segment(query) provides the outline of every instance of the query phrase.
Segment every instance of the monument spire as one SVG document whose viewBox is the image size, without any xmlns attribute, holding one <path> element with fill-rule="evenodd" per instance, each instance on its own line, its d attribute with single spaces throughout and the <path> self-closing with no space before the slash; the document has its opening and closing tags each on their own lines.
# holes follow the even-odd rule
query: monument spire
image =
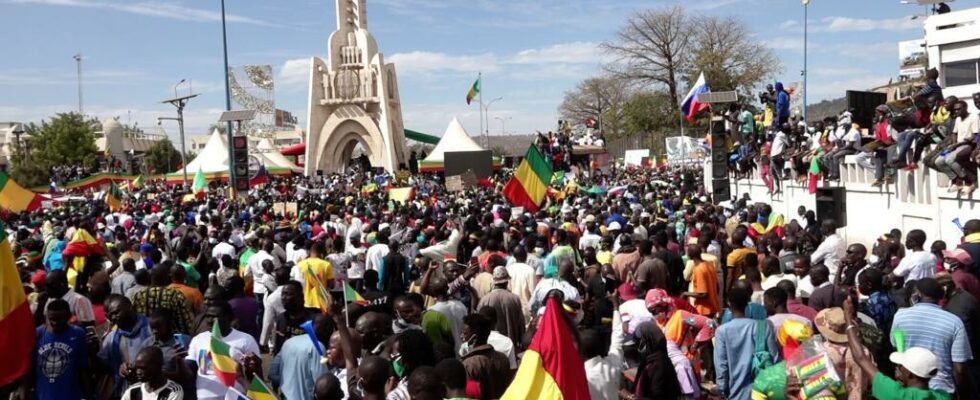
<svg viewBox="0 0 980 400">
<path fill-rule="evenodd" d="M 338 30 L 343 31 L 346 27 L 350 27 L 354 29 L 367 29 L 366 0 L 336 0 L 337 14 L 337 26 Z"/>
</svg>

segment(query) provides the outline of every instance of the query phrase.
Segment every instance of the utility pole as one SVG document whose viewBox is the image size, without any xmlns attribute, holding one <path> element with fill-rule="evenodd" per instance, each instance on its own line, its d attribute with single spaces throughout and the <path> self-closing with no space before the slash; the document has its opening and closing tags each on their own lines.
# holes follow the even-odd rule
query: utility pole
<svg viewBox="0 0 980 400">
<path fill-rule="evenodd" d="M 82 53 L 77 53 L 72 57 L 76 61 L 77 71 L 78 111 L 80 115 L 84 115 L 83 106 L 82 74 Z"/>
<path fill-rule="evenodd" d="M 226 27 L 225 0 L 221 0 L 221 13 L 222 31 L 223 47 L 226 105 L 226 112 L 231 110 L 231 99 L 230 82 L 228 58 L 227 33 Z M 229 186 L 233 187 L 235 178 L 235 173 L 232 160 L 234 159 L 234 146 L 232 146 L 234 139 L 232 128 L 232 121 L 228 119 L 226 127 L 226 133 L 228 146 L 229 174 Z"/>
<path fill-rule="evenodd" d="M 178 123 L 180 139 L 181 153 L 181 159 L 183 174 L 183 180 L 185 187 L 188 183 L 188 178 L 186 154 L 186 148 L 184 132 L 183 110 L 189 100 L 199 95 L 196 94 L 190 94 L 190 95 L 178 97 L 162 101 L 162 103 L 169 103 L 177 108 L 177 116 L 176 120 Z M 175 118 L 164 118 L 162 117 L 157 120 L 169 119 L 173 119 Z"/>
<path fill-rule="evenodd" d="M 807 117 L 808 116 L 807 109 L 807 96 L 808 62 L 807 58 L 808 54 L 808 10 L 809 0 L 803 0 L 804 16 L 804 56 L 803 79 L 803 96 L 802 114 L 804 123 L 808 122 Z"/>
</svg>

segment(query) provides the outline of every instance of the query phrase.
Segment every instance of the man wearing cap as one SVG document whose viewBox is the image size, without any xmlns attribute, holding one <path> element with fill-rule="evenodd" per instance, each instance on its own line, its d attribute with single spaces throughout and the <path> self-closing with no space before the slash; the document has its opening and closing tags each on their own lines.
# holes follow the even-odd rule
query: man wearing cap
<svg viewBox="0 0 980 400">
<path fill-rule="evenodd" d="M 856 301 L 853 297 L 844 302 L 843 312 L 846 326 L 845 330 L 850 351 L 855 363 L 863 370 L 866 376 L 872 376 L 871 385 L 871 392 L 873 397 L 880 400 L 947 400 L 951 398 L 947 391 L 930 388 L 931 382 L 936 380 L 940 367 L 940 362 L 936 355 L 929 350 L 921 347 L 909 347 L 903 352 L 893 352 L 888 359 L 896 365 L 896 380 L 890 378 L 879 372 L 871 358 L 862 351 L 863 347 L 859 329 L 857 323 L 854 305 Z M 969 398 L 965 394 L 961 398 Z"/>
<path fill-rule="evenodd" d="M 825 339 L 824 348 L 832 363 L 836 372 L 842 377 L 848 400 L 862 400 L 867 389 L 867 383 L 873 375 L 864 376 L 860 367 L 856 364 L 854 355 L 849 352 L 847 335 L 845 331 L 847 326 L 842 308 L 838 307 L 823 309 L 816 315 L 814 323 L 821 336 Z M 853 351 L 860 352 L 862 356 L 871 358 L 871 353 L 864 345 L 859 342 Z"/>
<path fill-rule="evenodd" d="M 505 266 L 496 266 L 493 270 L 493 283 L 494 287 L 491 292 L 482 298 L 479 303 L 478 309 L 487 306 L 493 308 L 496 312 L 497 317 L 496 324 L 493 330 L 500 332 L 515 341 L 515 346 L 522 337 L 523 339 L 525 323 L 524 314 L 521 299 L 517 295 L 510 292 L 507 288 L 511 279 Z"/>
<path fill-rule="evenodd" d="M 975 298 L 980 299 L 980 280 L 974 275 L 966 271 L 973 262 L 972 256 L 965 250 L 961 248 L 951 250 L 944 250 L 943 255 L 945 266 L 957 288 L 964 290 L 974 296 Z"/>
<path fill-rule="evenodd" d="M 942 288 L 934 278 L 926 278 L 916 281 L 910 300 L 913 306 L 909 308 L 900 309 L 895 315 L 892 326 L 892 331 L 900 330 L 904 332 L 906 347 L 922 347 L 933 353 L 938 359 L 939 368 L 937 373 L 929 382 L 929 388 L 944 391 L 951 394 L 966 387 L 966 363 L 973 358 L 967 332 L 961 320 L 955 315 L 942 309 L 937 303 L 945 296 Z M 900 344 L 895 342 L 895 334 L 891 336 L 892 343 L 897 349 Z M 966 392 L 962 398 L 971 398 Z"/>
</svg>

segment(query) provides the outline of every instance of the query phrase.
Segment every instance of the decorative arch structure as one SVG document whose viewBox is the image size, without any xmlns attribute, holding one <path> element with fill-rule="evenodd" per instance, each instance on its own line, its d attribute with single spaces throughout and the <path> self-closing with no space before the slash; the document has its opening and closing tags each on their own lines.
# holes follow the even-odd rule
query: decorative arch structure
<svg viewBox="0 0 980 400">
<path fill-rule="evenodd" d="M 406 161 L 406 145 L 395 68 L 393 64 L 386 64 L 374 38 L 367 29 L 366 0 L 336 0 L 337 29 L 328 40 L 329 62 L 317 57 L 311 58 L 308 116 L 307 121 L 306 174 L 313 176 L 319 171 L 330 173 L 343 171 L 356 144 L 360 143 L 369 156 L 372 166 L 381 167 L 390 172 L 397 170 Z"/>
</svg>

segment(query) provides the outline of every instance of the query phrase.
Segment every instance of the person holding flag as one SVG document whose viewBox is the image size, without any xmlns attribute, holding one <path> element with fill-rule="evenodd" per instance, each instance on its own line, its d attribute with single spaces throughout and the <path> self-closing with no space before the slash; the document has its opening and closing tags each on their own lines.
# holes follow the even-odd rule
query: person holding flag
<svg viewBox="0 0 980 400">
<path fill-rule="evenodd" d="M 206 308 L 205 319 L 212 321 L 212 330 L 198 334 L 190 342 L 186 359 L 187 370 L 197 376 L 188 376 L 183 378 L 196 380 L 196 392 L 198 400 L 223 400 L 230 387 L 242 391 L 245 387 L 238 379 L 241 371 L 246 376 L 261 374 L 261 361 L 258 356 L 260 350 L 254 338 L 250 335 L 232 328 L 234 317 L 231 307 L 226 301 Z"/>
<path fill-rule="evenodd" d="M 301 261 L 294 267 L 303 278 L 304 288 L 303 294 L 306 308 L 317 309 L 326 314 L 328 312 L 331 300 L 328 290 L 333 287 L 334 273 L 331 263 L 323 258 L 326 254 L 325 243 L 318 241 L 311 246 L 309 257 Z"/>
<path fill-rule="evenodd" d="M 285 341 L 280 351 L 274 358 L 270 367 L 269 376 L 272 383 L 280 388 L 284 399 L 304 399 L 312 392 L 317 378 L 321 375 L 328 373 L 328 366 L 321 360 L 325 353 L 325 348 L 334 329 L 333 321 L 328 315 L 318 314 L 304 324 L 313 334 L 295 336 Z"/>
</svg>

